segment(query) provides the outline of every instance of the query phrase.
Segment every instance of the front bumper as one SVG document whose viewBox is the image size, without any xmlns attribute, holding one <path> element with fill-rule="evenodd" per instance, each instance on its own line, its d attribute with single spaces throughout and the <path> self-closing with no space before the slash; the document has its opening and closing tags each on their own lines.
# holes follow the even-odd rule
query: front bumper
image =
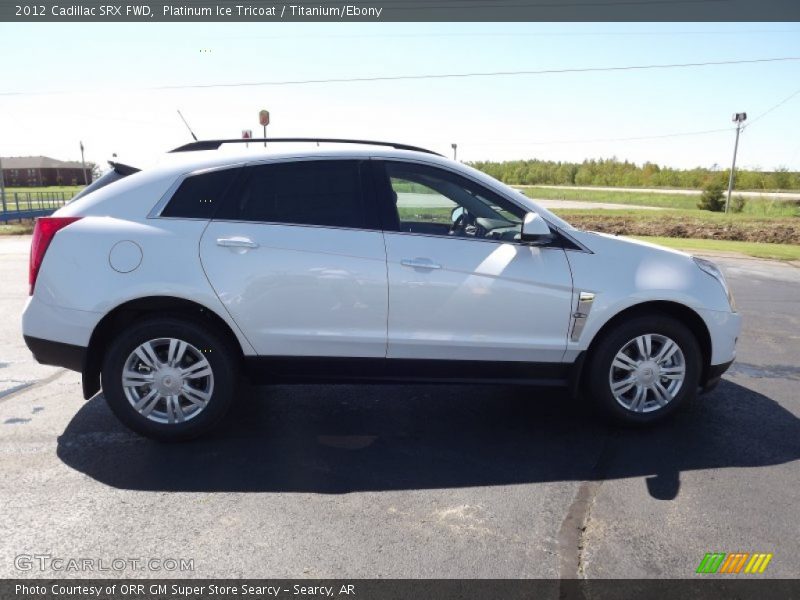
<svg viewBox="0 0 800 600">
<path fill-rule="evenodd" d="M 722 375 L 727 371 L 734 361 L 732 359 L 731 361 L 717 365 L 711 365 L 708 367 L 705 379 L 701 384 L 701 393 L 707 393 L 713 390 L 717 385 L 721 379 Z"/>
</svg>

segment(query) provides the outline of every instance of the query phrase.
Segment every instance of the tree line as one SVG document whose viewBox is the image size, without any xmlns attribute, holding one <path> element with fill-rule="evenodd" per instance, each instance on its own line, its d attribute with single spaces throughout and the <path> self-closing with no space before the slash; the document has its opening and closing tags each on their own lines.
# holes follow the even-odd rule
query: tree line
<svg viewBox="0 0 800 600">
<path fill-rule="evenodd" d="M 535 185 L 567 185 L 590 186 L 686 188 L 699 189 L 722 181 L 726 188 L 730 169 L 721 169 L 717 166 L 710 168 L 677 169 L 648 162 L 641 165 L 613 158 L 585 160 L 581 163 L 559 162 L 534 159 L 497 162 L 489 161 L 476 161 L 468 164 L 508 184 Z M 736 169 L 735 189 L 748 190 L 800 190 L 800 173 L 782 167 L 772 171 Z"/>
</svg>

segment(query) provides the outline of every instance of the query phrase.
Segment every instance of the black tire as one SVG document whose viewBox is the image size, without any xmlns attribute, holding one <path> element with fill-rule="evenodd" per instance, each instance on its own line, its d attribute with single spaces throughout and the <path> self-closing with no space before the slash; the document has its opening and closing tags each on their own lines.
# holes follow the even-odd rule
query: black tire
<svg viewBox="0 0 800 600">
<path fill-rule="evenodd" d="M 138 320 L 116 336 L 105 354 L 102 369 L 102 386 L 105 397 L 112 411 L 128 428 L 148 438 L 167 442 L 188 440 L 205 434 L 219 423 L 231 406 L 238 379 L 238 350 L 225 336 L 207 323 L 201 324 L 175 317 L 157 317 Z M 209 363 L 213 379 L 213 388 L 209 388 L 210 398 L 202 409 L 183 422 L 164 423 L 156 422 L 140 414 L 126 395 L 122 380 L 122 375 L 126 362 L 135 349 L 146 342 L 163 338 L 172 338 L 186 342 L 200 351 Z M 144 396 L 149 388 L 138 388 Z M 183 400 L 190 409 L 195 409 L 192 405 Z M 153 418 L 158 413 L 154 410 Z"/>
<path fill-rule="evenodd" d="M 584 384 L 584 393 L 600 411 L 617 422 L 636 425 L 650 424 L 665 418 L 696 398 L 701 374 L 702 355 L 699 343 L 689 328 L 678 320 L 662 313 L 641 314 L 620 323 L 601 337 L 590 350 Z M 655 408 L 650 412 L 635 412 L 619 403 L 612 392 L 609 377 L 613 361 L 618 352 L 632 340 L 646 334 L 654 334 L 667 337 L 679 347 L 685 360 L 685 377 L 674 398 L 662 406 Z"/>
</svg>

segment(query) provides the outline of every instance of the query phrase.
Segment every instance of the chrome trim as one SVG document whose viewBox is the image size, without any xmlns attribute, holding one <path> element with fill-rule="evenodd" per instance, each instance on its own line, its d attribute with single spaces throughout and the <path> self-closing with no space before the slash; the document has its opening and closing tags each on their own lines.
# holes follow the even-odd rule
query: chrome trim
<svg viewBox="0 0 800 600">
<path fill-rule="evenodd" d="M 576 342 L 578 341 L 583 330 L 594 300 L 596 295 L 592 292 L 580 291 L 578 298 L 578 302 L 576 310 L 572 316 L 574 320 L 570 336 L 571 341 Z"/>
</svg>

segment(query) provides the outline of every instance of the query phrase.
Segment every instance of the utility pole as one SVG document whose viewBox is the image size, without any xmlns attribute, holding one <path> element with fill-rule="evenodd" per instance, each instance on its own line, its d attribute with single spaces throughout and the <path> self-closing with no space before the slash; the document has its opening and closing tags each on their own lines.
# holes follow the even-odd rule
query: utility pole
<svg viewBox="0 0 800 600">
<path fill-rule="evenodd" d="M 82 141 L 80 141 L 80 145 L 81 157 L 83 176 L 85 186 L 88 185 L 84 155 L 84 147 Z"/>
<path fill-rule="evenodd" d="M 726 202 L 725 205 L 725 213 L 728 213 L 734 181 L 736 161 L 737 155 L 740 132 L 743 123 L 747 117 L 747 113 L 741 112 L 743 113 L 735 113 L 731 120 L 737 124 L 736 130 L 735 143 L 732 164 L 729 178 Z"/>
<path fill-rule="evenodd" d="M 5 214 L 7 207 L 6 202 L 5 189 L 4 176 L 2 168 L 2 157 L 0 157 L 0 207 Z"/>
<path fill-rule="evenodd" d="M 451 146 L 453 150 L 453 159 L 454 161 L 457 160 L 457 143 L 452 143 Z"/>
</svg>

